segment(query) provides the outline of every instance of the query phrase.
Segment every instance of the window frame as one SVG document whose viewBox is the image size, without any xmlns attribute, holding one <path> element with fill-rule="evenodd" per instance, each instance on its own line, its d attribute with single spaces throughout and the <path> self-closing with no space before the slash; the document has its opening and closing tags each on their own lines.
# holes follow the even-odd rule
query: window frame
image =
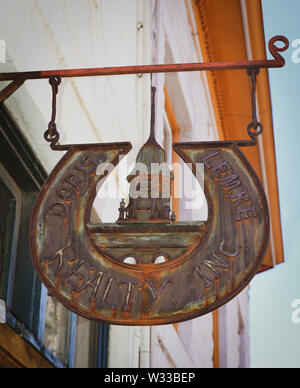
<svg viewBox="0 0 300 388">
<path fill-rule="evenodd" d="M 67 340 L 69 349 L 68 355 L 68 366 L 59 361 L 45 346 L 43 342 L 46 316 L 47 290 L 38 277 L 31 260 L 29 245 L 29 223 L 31 211 L 37 196 L 48 175 L 37 158 L 4 104 L 0 104 L 0 171 L 0 177 L 12 193 L 17 199 L 15 222 L 13 236 L 11 259 L 9 265 L 9 276 L 6 307 L 6 323 L 27 341 L 41 354 L 57 368 L 74 367 L 75 363 L 77 318 L 76 314 L 69 312 L 70 328 Z M 108 341 L 109 326 L 99 323 L 96 329 L 97 340 L 95 346 L 96 359 L 95 366 L 99 368 L 107 367 Z"/>
</svg>

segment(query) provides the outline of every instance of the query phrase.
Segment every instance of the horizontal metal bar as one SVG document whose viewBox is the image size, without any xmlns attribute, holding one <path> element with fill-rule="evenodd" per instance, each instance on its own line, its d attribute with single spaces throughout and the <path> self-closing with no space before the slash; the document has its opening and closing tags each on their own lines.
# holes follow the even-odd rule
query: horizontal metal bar
<svg viewBox="0 0 300 388">
<path fill-rule="evenodd" d="M 10 81 L 20 79 L 45 79 L 60 75 L 61 78 L 76 77 L 101 76 L 140 74 L 181 72 L 202 71 L 229 70 L 240 69 L 263 68 L 276 68 L 283 67 L 285 63 L 284 58 L 278 53 L 284 51 L 289 47 L 289 43 L 288 39 L 282 36 L 274 36 L 269 43 L 269 50 L 275 59 L 271 60 L 242 61 L 224 62 L 198 63 L 166 64 L 134 66 L 112 67 L 96 68 L 74 69 L 39 71 L 26 72 L 4 73 L 0 73 L 0 81 Z M 286 46 L 279 48 L 274 44 L 279 41 L 283 42 Z"/>
<path fill-rule="evenodd" d="M 0 74 L 0 81 L 4 81 L 20 79 L 44 79 L 59 76 L 62 78 L 77 77 L 100 76 L 126 75 L 133 74 L 167 73 L 176 72 L 208 71 L 217 70 L 230 70 L 237 69 L 260 68 L 275 68 L 284 66 L 284 63 L 275 60 L 265 61 L 256 61 L 226 62 L 204 63 L 191 63 L 175 64 L 153 65 L 131 66 L 117 67 L 95 68 L 60 70 L 13 73 L 4 73 Z"/>
</svg>

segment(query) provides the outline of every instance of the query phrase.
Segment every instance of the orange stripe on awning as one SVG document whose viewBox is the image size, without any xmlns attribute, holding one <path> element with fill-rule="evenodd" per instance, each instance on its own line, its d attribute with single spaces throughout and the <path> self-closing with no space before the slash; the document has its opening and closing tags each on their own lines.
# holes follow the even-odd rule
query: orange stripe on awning
<svg viewBox="0 0 300 388">
<path fill-rule="evenodd" d="M 193 0 L 193 7 L 204 62 L 219 61 L 248 60 L 246 41 L 240 0 Z M 272 229 L 273 255 L 270 243 L 261 270 L 265 270 L 273 267 L 273 261 L 277 264 L 283 262 L 283 247 L 278 189 L 276 162 L 270 92 L 268 74 L 267 70 L 262 70 L 257 80 L 257 95 L 260 121 L 264 124 L 264 131 L 262 138 L 264 163 L 261 159 L 258 147 L 253 147 L 242 150 L 262 181 L 263 176 L 262 169 L 264 165 L 267 187 L 266 193 L 269 201 Z M 246 127 L 251 120 L 251 95 L 249 78 L 244 70 L 207 72 L 207 76 L 220 139 L 225 140 L 248 139 Z M 249 29 L 249 34 L 253 59 L 266 59 L 265 43 L 261 2 L 260 0 L 246 0 L 246 4 Z"/>
</svg>

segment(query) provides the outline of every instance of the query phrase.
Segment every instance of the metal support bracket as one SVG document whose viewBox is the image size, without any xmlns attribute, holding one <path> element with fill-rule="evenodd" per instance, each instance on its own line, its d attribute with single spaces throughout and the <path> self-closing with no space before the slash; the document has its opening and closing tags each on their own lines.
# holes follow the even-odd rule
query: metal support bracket
<svg viewBox="0 0 300 388">
<path fill-rule="evenodd" d="M 180 72 L 203 71 L 228 70 L 262 68 L 279 68 L 285 66 L 285 60 L 279 53 L 287 50 L 289 46 L 289 42 L 287 38 L 283 36 L 275 36 L 269 41 L 268 48 L 274 59 L 270 60 L 237 61 L 227 62 L 193 63 L 171 64 L 146 65 L 138 66 L 109 67 L 101 68 L 68 69 L 62 70 L 39 71 L 23 72 L 0 73 L 0 81 L 15 81 L 0 93 L 0 103 L 8 97 L 23 84 L 25 80 L 42 79 L 48 79 L 54 77 L 68 78 L 73 77 L 104 76 L 136 74 L 146 74 L 161 73 Z M 281 41 L 285 46 L 279 48 L 276 44 Z"/>
<path fill-rule="evenodd" d="M 8 97 L 9 97 L 24 84 L 25 80 L 26 79 L 19 78 L 21 79 L 16 79 L 4 88 L 0 93 L 0 103 L 4 102 Z"/>
</svg>

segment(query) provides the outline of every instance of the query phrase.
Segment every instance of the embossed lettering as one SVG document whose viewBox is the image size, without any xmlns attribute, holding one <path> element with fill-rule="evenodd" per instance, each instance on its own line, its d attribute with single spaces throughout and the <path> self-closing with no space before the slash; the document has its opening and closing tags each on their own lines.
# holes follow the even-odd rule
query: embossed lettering
<svg viewBox="0 0 300 388">
<path fill-rule="evenodd" d="M 151 287 L 149 287 L 153 297 L 153 300 L 151 304 L 147 310 L 144 312 L 148 313 L 152 312 L 157 305 L 160 299 L 168 284 L 171 284 L 172 282 L 172 281 L 168 279 L 163 282 L 158 291 L 155 288 L 155 287 L 152 282 L 148 280 L 146 282 L 145 280 L 144 286 L 148 285 Z"/>
<path fill-rule="evenodd" d="M 220 180 L 220 181 L 225 189 L 225 192 L 228 193 L 232 191 L 241 185 L 241 183 L 236 174 L 233 174 L 226 176 L 221 179 Z"/>
<path fill-rule="evenodd" d="M 54 215 L 59 216 L 64 218 L 67 217 L 68 211 L 68 206 L 64 203 L 56 203 L 52 205 L 47 212 L 47 214 L 52 215 Z"/>
<path fill-rule="evenodd" d="M 84 155 L 83 157 L 82 155 L 81 161 L 81 165 L 86 168 L 90 168 L 90 167 L 95 165 L 95 162 L 91 160 L 90 160 L 88 155 Z"/>
<path fill-rule="evenodd" d="M 208 160 L 212 159 L 218 155 L 219 155 L 221 151 L 220 150 L 218 151 L 214 152 L 216 153 L 211 154 L 203 159 L 203 162 L 208 169 L 210 169 L 212 167 L 210 163 L 209 164 Z"/>
<path fill-rule="evenodd" d="M 81 176 L 84 178 L 80 180 L 80 182 L 81 184 L 86 183 L 88 180 L 89 174 L 88 172 L 83 170 L 78 166 L 76 166 L 74 172 L 75 170 L 77 174 L 78 172 L 80 177 Z"/>
<path fill-rule="evenodd" d="M 42 263 L 45 264 L 49 264 L 55 262 L 55 260 L 58 260 L 58 265 L 55 274 L 56 278 L 60 278 L 62 270 L 64 266 L 64 260 L 65 260 L 70 263 L 71 262 L 75 261 L 77 259 L 77 255 L 74 251 L 74 254 L 70 256 L 70 251 L 73 251 L 72 246 L 69 241 L 68 244 L 63 248 L 57 251 L 54 255 L 49 258 L 46 258 L 42 259 Z"/>
<path fill-rule="evenodd" d="M 214 278 L 212 281 L 207 277 L 199 265 L 194 268 L 196 272 L 201 278 L 205 283 L 205 289 L 209 288 L 212 284 L 214 279 L 218 279 L 220 278 L 221 274 L 218 268 L 224 269 L 225 270 L 229 269 L 230 265 L 227 261 L 219 256 L 215 251 L 211 256 L 204 259 L 201 264 L 213 272 L 214 274 Z M 239 253 L 239 249 L 238 245 L 236 249 L 233 253 L 227 252 L 224 248 L 225 240 L 223 239 L 220 245 L 219 249 L 220 253 L 224 255 L 227 258 L 232 259 L 237 257 Z"/>
<path fill-rule="evenodd" d="M 252 205 L 252 201 L 248 194 L 248 190 L 242 186 L 241 182 L 238 175 L 234 173 L 231 165 L 225 160 L 216 164 L 210 163 L 207 161 L 215 158 L 220 152 L 219 150 L 203 159 L 203 161 L 208 169 L 213 174 L 223 187 L 223 188 L 229 199 L 233 201 L 233 205 L 234 213 L 236 221 L 246 220 L 253 217 L 257 217 L 257 212 L 254 205 Z M 248 207 L 239 209 L 237 209 L 244 204 Z"/>
<path fill-rule="evenodd" d="M 108 296 L 112 286 L 112 284 L 114 281 L 114 279 L 112 278 L 110 278 L 106 287 L 103 298 L 103 303 L 107 306 L 112 309 L 113 307 L 114 309 L 114 306 L 109 304 L 108 300 Z"/>
<path fill-rule="evenodd" d="M 225 256 L 229 257 L 230 258 L 234 258 L 238 256 L 239 252 L 239 246 L 237 246 L 235 251 L 232 253 L 229 252 L 224 249 L 225 239 L 223 239 L 220 245 L 219 249 L 221 253 Z"/>
<path fill-rule="evenodd" d="M 236 208 L 242 204 L 243 203 L 247 203 L 250 201 L 248 196 L 248 192 L 247 189 L 242 190 L 244 191 L 238 192 L 234 194 L 231 193 L 229 196 L 230 199 L 236 200 L 234 203 L 234 208 Z"/>
<path fill-rule="evenodd" d="M 231 165 L 230 167 L 229 163 L 224 160 L 224 161 L 219 164 L 211 169 L 211 170 L 216 177 L 219 177 L 221 172 L 221 174 L 227 171 L 230 171 L 231 169 Z M 219 173 L 218 171 L 219 169 Z"/>
<path fill-rule="evenodd" d="M 57 193 L 57 194 L 62 200 L 67 201 L 72 201 L 74 197 L 74 191 L 66 187 L 65 187 L 58 188 Z"/>
<path fill-rule="evenodd" d="M 243 216 L 244 219 L 247 219 L 251 217 L 256 217 L 257 215 L 256 209 L 253 207 L 250 207 L 246 208 L 241 208 L 236 211 L 236 218 L 239 222 L 240 221 L 242 220 L 241 216 Z"/>
<path fill-rule="evenodd" d="M 204 264 L 211 270 L 215 273 L 215 276 L 217 279 L 220 278 L 220 271 L 216 269 L 219 268 L 227 269 L 229 268 L 229 264 L 219 257 L 214 253 L 212 258 L 207 258 L 209 259 L 204 260 Z"/>
<path fill-rule="evenodd" d="M 62 277 L 72 288 L 72 292 L 76 293 L 80 293 L 87 289 L 88 287 L 92 289 L 91 303 L 95 302 L 96 296 L 100 286 L 103 275 L 103 273 L 101 272 L 94 273 L 96 269 L 94 267 L 90 266 L 82 259 L 72 270 L 72 271 Z M 72 276 L 76 276 L 78 279 L 78 284 L 75 284 L 71 279 Z M 84 272 L 79 272 L 81 268 Z"/>
<path fill-rule="evenodd" d="M 72 187 L 79 192 L 80 188 L 79 184 L 81 183 L 78 176 L 75 174 L 71 174 L 64 179 L 63 183 L 66 184 L 70 185 Z"/>
<path fill-rule="evenodd" d="M 208 289 L 213 283 L 210 279 L 209 280 L 205 274 L 204 274 L 199 265 L 195 267 L 195 270 L 196 272 L 205 283 L 205 288 Z"/>
<path fill-rule="evenodd" d="M 136 287 L 139 289 L 141 289 L 142 284 L 139 282 L 124 282 L 120 283 L 120 288 L 127 286 L 127 289 L 125 295 L 125 301 L 123 307 L 122 306 L 123 311 L 130 312 L 131 310 L 132 305 L 133 293 L 134 287 Z"/>
</svg>

